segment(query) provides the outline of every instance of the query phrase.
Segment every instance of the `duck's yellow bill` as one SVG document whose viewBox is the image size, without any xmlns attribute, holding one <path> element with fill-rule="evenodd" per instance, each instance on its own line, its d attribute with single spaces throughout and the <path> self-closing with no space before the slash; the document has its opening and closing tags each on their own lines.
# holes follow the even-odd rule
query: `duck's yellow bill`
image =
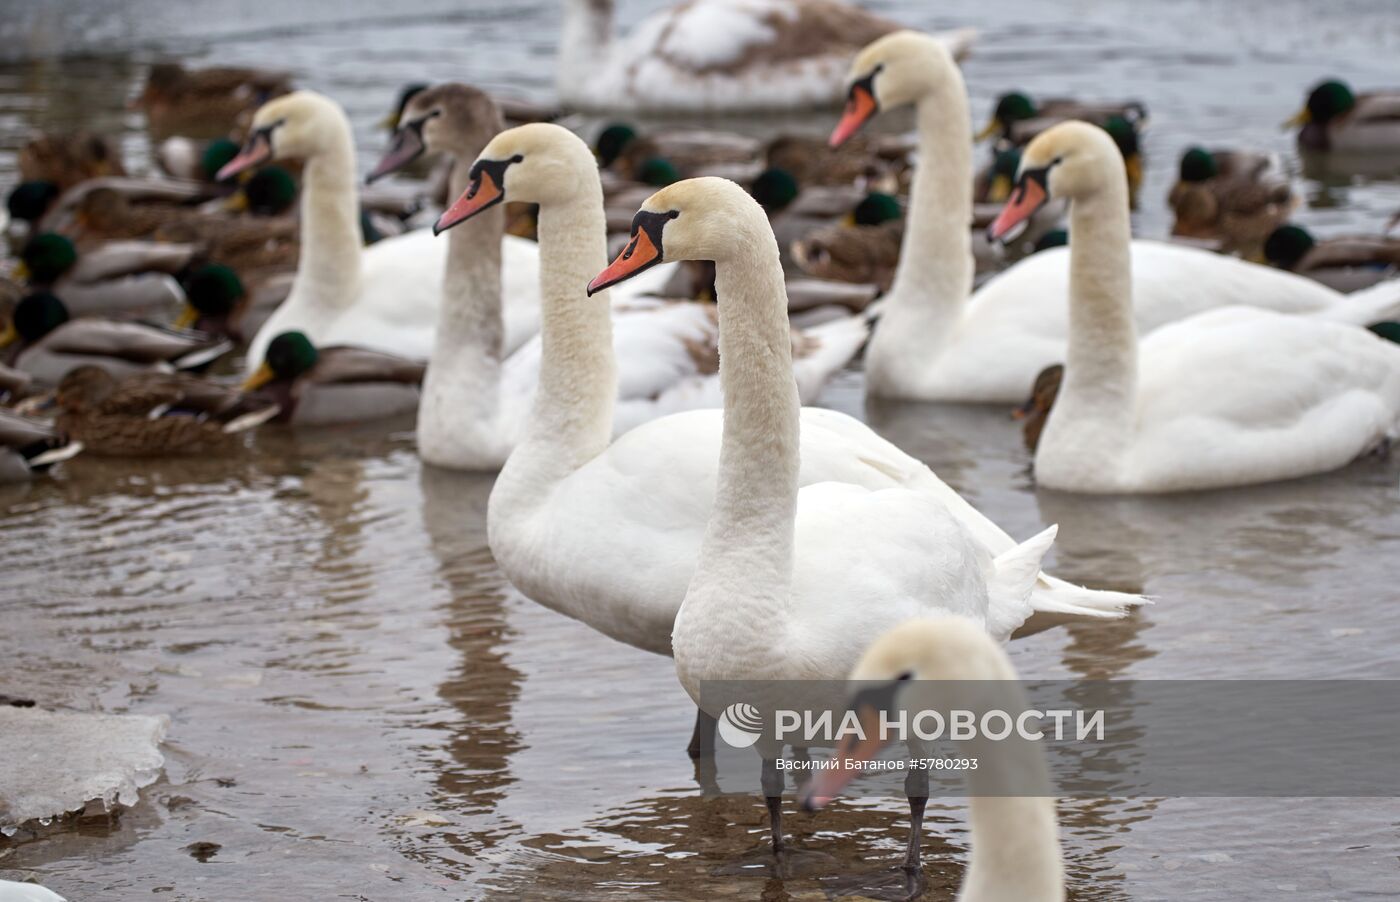
<svg viewBox="0 0 1400 902">
<path fill-rule="evenodd" d="M 192 305 L 187 303 L 183 307 L 173 324 L 176 329 L 189 329 L 194 327 L 198 320 L 200 315 L 198 310 Z"/>
<path fill-rule="evenodd" d="M 23 282 L 27 282 L 30 277 L 29 267 L 22 261 L 16 264 L 12 271 L 12 275 L 15 280 Z"/>
<path fill-rule="evenodd" d="M 7 322 L 3 331 L 0 331 L 0 348 L 6 347 L 18 341 L 20 337 L 18 332 L 13 322 Z"/>
<path fill-rule="evenodd" d="M 1310 123 L 1312 119 L 1310 111 L 1304 107 L 1283 123 L 1281 127 L 1285 130 L 1300 128 Z"/>
<path fill-rule="evenodd" d="M 999 130 L 999 123 L 994 117 L 975 135 L 974 142 L 980 142 L 991 138 L 997 134 Z"/>
<path fill-rule="evenodd" d="M 245 392 L 253 391 L 265 385 L 270 382 L 275 378 L 275 374 L 269 364 L 264 362 L 252 375 L 245 380 L 241 386 L 241 390 Z"/>
</svg>

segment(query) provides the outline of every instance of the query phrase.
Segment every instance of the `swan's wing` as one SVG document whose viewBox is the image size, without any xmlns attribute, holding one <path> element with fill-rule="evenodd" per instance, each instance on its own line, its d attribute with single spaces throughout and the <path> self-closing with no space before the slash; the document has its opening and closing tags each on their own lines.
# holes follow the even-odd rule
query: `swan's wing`
<svg viewBox="0 0 1400 902">
<path fill-rule="evenodd" d="M 1277 479 L 1340 467 L 1388 436 L 1393 436 L 1400 425 L 1400 348 L 1358 327 L 1306 317 L 1293 317 L 1247 308 L 1227 308 L 1166 326 L 1142 342 L 1139 355 L 1138 432 L 1132 461 L 1142 479 L 1169 487 L 1182 459 L 1194 460 L 1192 476 L 1205 466 L 1228 481 Z"/>
<path fill-rule="evenodd" d="M 798 497 L 792 603 L 798 614 L 792 618 L 789 652 L 808 665 L 801 677 L 820 678 L 851 671 L 859 654 L 881 635 L 901 623 L 917 617 L 950 614 L 966 616 L 986 628 L 989 618 L 988 582 L 995 577 L 991 556 L 970 537 L 961 523 L 927 494 L 898 487 L 870 490 L 848 484 L 822 483 L 802 488 Z M 1018 624 L 1029 611 L 1022 594 Z"/>
</svg>

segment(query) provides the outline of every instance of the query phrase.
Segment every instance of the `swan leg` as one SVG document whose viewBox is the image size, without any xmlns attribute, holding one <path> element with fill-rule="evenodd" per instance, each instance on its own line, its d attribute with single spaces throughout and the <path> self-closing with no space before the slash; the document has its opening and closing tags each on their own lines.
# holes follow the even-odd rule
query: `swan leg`
<svg viewBox="0 0 1400 902">
<path fill-rule="evenodd" d="M 687 748 L 688 755 L 693 759 L 714 755 L 717 730 L 717 719 L 697 707 L 696 719 L 692 735 Z"/>
<path fill-rule="evenodd" d="M 905 779 L 905 791 L 909 802 L 911 817 L 911 827 L 904 865 L 904 869 L 912 875 L 921 872 L 921 835 L 925 810 L 928 799 L 929 787 L 928 775 L 926 771 L 918 769 L 911 769 Z"/>
<path fill-rule="evenodd" d="M 762 762 L 761 783 L 770 819 L 772 845 L 775 855 L 781 856 L 784 849 L 781 812 L 781 798 L 785 783 L 784 776 L 778 769 L 776 759 L 765 757 Z"/>
</svg>

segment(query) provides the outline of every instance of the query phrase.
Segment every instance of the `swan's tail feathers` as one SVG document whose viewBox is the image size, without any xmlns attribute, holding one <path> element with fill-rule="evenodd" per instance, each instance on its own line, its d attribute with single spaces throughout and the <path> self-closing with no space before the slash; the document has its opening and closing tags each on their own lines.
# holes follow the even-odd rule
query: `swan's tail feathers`
<svg viewBox="0 0 1400 902">
<path fill-rule="evenodd" d="M 1030 539 L 996 556 L 993 561 L 993 573 L 989 586 L 988 632 L 1000 641 L 1006 641 L 1034 612 L 1033 594 L 1038 584 L 1043 559 L 1053 543 L 1058 530 L 1058 525 L 1053 525 Z"/>
<path fill-rule="evenodd" d="M 793 366 L 801 400 L 804 405 L 813 403 L 828 380 L 854 358 L 861 350 L 870 334 L 870 324 L 862 314 L 848 315 L 813 327 L 794 335 Z"/>
<path fill-rule="evenodd" d="M 1350 293 L 1343 299 L 1314 315 L 1320 318 L 1345 322 L 1362 326 L 1369 326 L 1382 322 L 1400 319 L 1400 278 L 1392 278 L 1380 282 L 1373 286 Z"/>
<path fill-rule="evenodd" d="M 1015 637 L 1023 637 L 1070 622 L 1087 619 L 1106 620 L 1123 618 L 1134 608 L 1152 603 L 1152 599 L 1145 595 L 1109 590 L 1089 589 L 1042 573 L 1031 598 L 1033 613 L 1015 632 Z"/>
<path fill-rule="evenodd" d="M 977 29 L 969 27 L 936 32 L 934 36 L 946 47 L 953 59 L 960 62 L 969 56 L 978 36 Z"/>
</svg>

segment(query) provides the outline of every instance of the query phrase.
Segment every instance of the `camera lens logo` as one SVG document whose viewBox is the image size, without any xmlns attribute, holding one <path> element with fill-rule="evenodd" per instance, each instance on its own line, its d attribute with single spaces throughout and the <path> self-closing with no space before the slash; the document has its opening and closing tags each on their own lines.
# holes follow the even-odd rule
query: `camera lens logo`
<svg viewBox="0 0 1400 902">
<path fill-rule="evenodd" d="M 737 702 L 727 707 L 718 719 L 718 732 L 727 744 L 735 748 L 746 748 L 751 746 L 760 738 L 763 728 L 763 717 L 757 708 L 747 703 Z"/>
</svg>

